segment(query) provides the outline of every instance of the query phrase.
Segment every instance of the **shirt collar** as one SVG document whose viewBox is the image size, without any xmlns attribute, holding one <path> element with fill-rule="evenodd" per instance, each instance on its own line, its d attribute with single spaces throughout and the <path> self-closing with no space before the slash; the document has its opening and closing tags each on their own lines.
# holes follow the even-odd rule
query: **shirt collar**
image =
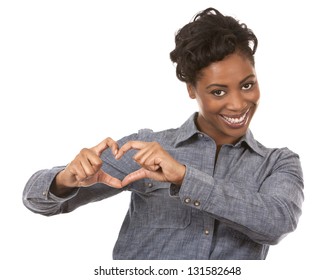
<svg viewBox="0 0 334 280">
<path fill-rule="evenodd" d="M 240 146 L 243 144 L 241 143 L 246 143 L 251 149 L 260 155 L 263 156 L 265 155 L 264 151 L 263 146 L 254 139 L 252 132 L 248 129 L 245 135 L 234 145 L 235 147 Z"/>
<path fill-rule="evenodd" d="M 183 142 L 189 139 L 196 134 L 201 133 L 197 128 L 196 123 L 196 121 L 198 113 L 194 113 L 194 114 L 190 116 L 188 120 L 179 128 L 179 132 L 177 137 L 175 145 L 177 146 Z"/>
<path fill-rule="evenodd" d="M 176 140 L 175 145 L 176 146 L 189 139 L 195 135 L 201 133 L 198 129 L 196 125 L 196 121 L 198 114 L 197 112 L 192 115 L 189 118 L 179 129 L 179 133 Z M 232 146 L 237 147 L 238 147 L 242 145 L 242 143 L 246 143 L 252 150 L 259 154 L 259 155 L 264 156 L 264 151 L 261 145 L 254 138 L 252 132 L 248 129 L 245 135 L 234 145 Z"/>
</svg>

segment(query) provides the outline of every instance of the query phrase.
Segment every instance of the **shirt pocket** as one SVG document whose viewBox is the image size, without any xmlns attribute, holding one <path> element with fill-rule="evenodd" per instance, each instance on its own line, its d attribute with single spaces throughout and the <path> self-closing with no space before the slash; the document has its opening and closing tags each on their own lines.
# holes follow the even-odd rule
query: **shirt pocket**
<svg viewBox="0 0 334 280">
<path fill-rule="evenodd" d="M 141 225 L 144 227 L 166 229 L 184 229 L 191 223 L 191 208 L 183 205 L 178 197 L 172 197 L 169 195 L 170 183 L 166 182 L 159 182 L 146 179 L 141 181 L 141 186 L 137 186 L 132 197 L 132 202 L 137 210 L 136 214 L 142 221 Z"/>
</svg>

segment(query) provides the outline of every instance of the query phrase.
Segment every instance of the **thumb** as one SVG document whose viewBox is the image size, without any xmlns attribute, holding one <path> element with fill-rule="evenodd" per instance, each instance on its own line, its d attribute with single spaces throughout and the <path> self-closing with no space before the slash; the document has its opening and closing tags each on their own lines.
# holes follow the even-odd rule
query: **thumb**
<svg viewBox="0 0 334 280">
<path fill-rule="evenodd" d="M 142 168 L 140 169 L 135 171 L 129 174 L 125 177 L 121 183 L 122 187 L 123 187 L 133 182 L 144 178 L 148 178 L 150 177 L 150 173 L 154 173 L 144 168 Z"/>
<path fill-rule="evenodd" d="M 93 151 L 99 156 L 101 155 L 103 151 L 107 149 L 108 147 L 111 148 L 113 155 L 116 155 L 118 150 L 118 146 L 117 142 L 115 142 L 112 138 L 108 137 L 97 145 L 92 148 Z"/>
<path fill-rule="evenodd" d="M 98 174 L 98 179 L 96 180 L 100 183 L 103 183 L 111 187 L 118 188 L 122 188 L 122 182 L 118 179 L 108 174 L 101 170 L 100 170 Z"/>
</svg>

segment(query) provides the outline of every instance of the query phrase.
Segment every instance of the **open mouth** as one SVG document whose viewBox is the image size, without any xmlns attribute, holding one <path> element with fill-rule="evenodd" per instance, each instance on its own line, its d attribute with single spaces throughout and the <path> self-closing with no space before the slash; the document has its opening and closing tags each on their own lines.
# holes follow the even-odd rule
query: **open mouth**
<svg viewBox="0 0 334 280">
<path fill-rule="evenodd" d="M 244 126 L 247 122 L 248 121 L 250 108 L 244 113 L 244 114 L 236 116 L 229 116 L 221 114 L 220 115 L 220 116 L 224 121 L 227 125 L 233 128 L 239 128 Z"/>
</svg>

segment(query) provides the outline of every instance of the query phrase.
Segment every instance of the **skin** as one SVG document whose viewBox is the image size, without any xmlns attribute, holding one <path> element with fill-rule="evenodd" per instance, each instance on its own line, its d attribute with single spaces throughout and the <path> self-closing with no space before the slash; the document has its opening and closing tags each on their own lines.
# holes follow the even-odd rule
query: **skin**
<svg viewBox="0 0 334 280">
<path fill-rule="evenodd" d="M 190 98 L 198 100 L 199 112 L 197 123 L 199 130 L 211 137 L 217 144 L 217 154 L 222 145 L 236 143 L 246 132 L 257 107 L 260 96 L 259 88 L 254 67 L 248 59 L 238 53 L 234 53 L 217 62 L 211 64 L 202 70 L 195 85 L 187 84 L 187 88 Z M 100 182 L 115 188 L 121 188 L 137 180 L 144 178 L 150 178 L 157 181 L 168 182 L 181 185 L 187 168 L 177 161 L 156 142 L 130 141 L 119 148 L 117 143 L 112 138 L 107 138 L 94 147 L 82 149 L 72 162 L 62 171 L 57 175 L 51 187 L 51 192 L 59 196 L 65 196 L 75 187 L 88 187 L 96 183 Z M 102 162 L 100 155 L 109 147 L 118 161 L 127 152 L 133 149 L 138 151 L 133 158 L 142 168 L 126 176 L 122 181 L 107 174 L 101 170 Z"/>
<path fill-rule="evenodd" d="M 241 137 L 245 135 L 259 102 L 260 93 L 255 70 L 249 59 L 237 53 L 235 53 L 218 62 L 214 62 L 202 70 L 200 77 L 195 86 L 188 84 L 187 87 L 190 98 L 197 100 L 199 107 L 199 115 L 197 121 L 197 125 L 200 130 L 214 139 L 218 147 L 223 145 L 236 143 Z M 246 122 L 243 126 L 233 127 L 226 122 L 222 116 L 233 118 L 239 118 L 244 115 L 248 111 L 245 120 Z"/>
</svg>

